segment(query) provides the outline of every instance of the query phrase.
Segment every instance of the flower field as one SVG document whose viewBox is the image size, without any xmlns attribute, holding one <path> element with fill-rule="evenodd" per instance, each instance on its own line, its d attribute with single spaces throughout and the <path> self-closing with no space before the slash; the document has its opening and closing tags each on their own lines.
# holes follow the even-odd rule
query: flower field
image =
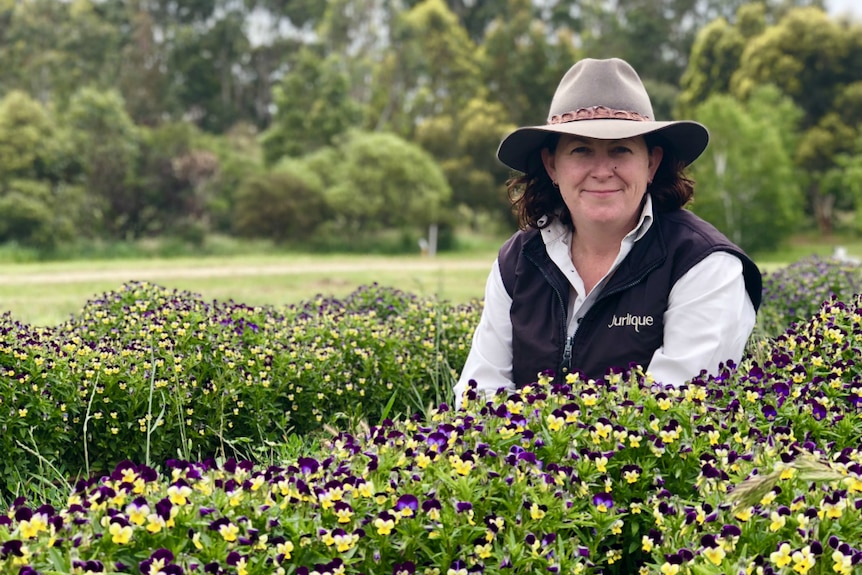
<svg viewBox="0 0 862 575">
<path fill-rule="evenodd" d="M 617 370 L 598 382 L 541 374 L 534 385 L 482 404 L 470 396 L 460 412 L 448 407 L 452 378 L 464 361 L 480 306 L 450 306 L 371 285 L 343 301 L 323 300 L 280 310 L 213 302 L 147 285 L 132 284 L 91 301 L 74 320 L 53 329 L 33 329 L 7 316 L 0 321 L 0 479 L 8 509 L 0 518 L 0 573 L 284 574 L 508 574 L 539 573 L 846 574 L 862 572 L 862 297 L 855 294 L 860 270 L 825 260 L 804 260 L 766 278 L 763 319 L 742 363 L 678 388 L 661 388 L 637 367 Z"/>
</svg>

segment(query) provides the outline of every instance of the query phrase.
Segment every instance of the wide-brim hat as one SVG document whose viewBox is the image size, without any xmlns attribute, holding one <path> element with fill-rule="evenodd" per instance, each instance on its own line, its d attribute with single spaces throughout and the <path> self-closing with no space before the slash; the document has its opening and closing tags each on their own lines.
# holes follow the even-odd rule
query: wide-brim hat
<svg viewBox="0 0 862 575">
<path fill-rule="evenodd" d="M 649 96 L 638 74 L 627 62 L 617 58 L 607 59 L 583 59 L 574 64 L 563 77 L 554 95 L 549 111 L 547 124 L 543 125 L 518 128 L 505 137 L 498 148 L 497 155 L 500 161 L 517 171 L 526 172 L 530 156 L 543 147 L 550 133 L 568 134 L 600 139 L 623 139 L 660 132 L 663 139 L 674 148 L 675 154 L 687 165 L 694 161 L 706 148 L 709 138 L 708 130 L 701 124 L 693 121 L 655 121 Z"/>
</svg>

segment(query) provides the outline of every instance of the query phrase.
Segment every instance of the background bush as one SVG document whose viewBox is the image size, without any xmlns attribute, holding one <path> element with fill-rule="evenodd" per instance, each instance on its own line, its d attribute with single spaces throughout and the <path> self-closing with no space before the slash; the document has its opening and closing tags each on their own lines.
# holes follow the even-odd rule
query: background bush
<svg viewBox="0 0 862 575">
<path fill-rule="evenodd" d="M 223 454 L 253 457 L 257 451 L 292 434 L 304 435 L 330 424 L 375 423 L 387 415 L 412 412 L 446 400 L 456 374 L 464 362 L 479 311 L 477 305 L 453 305 L 376 286 L 362 288 L 344 300 L 325 298 L 286 308 L 252 307 L 234 302 L 204 302 L 198 295 L 132 282 L 89 301 L 79 315 L 56 328 L 34 328 L 13 321 L 8 313 L 0 319 L 0 427 L 2 434 L 0 477 L 8 490 L 21 481 L 24 474 L 48 460 L 68 477 L 105 470 L 124 459 L 149 462 L 180 456 L 200 458 Z"/>
<path fill-rule="evenodd" d="M 811 256 L 799 260 L 790 265 L 763 275 L 763 303 L 758 313 L 757 326 L 757 333 L 768 336 L 777 336 L 794 323 L 808 319 L 817 313 L 823 303 L 833 297 L 843 301 L 849 301 L 862 288 L 862 269 L 858 264 L 837 259 Z"/>
</svg>

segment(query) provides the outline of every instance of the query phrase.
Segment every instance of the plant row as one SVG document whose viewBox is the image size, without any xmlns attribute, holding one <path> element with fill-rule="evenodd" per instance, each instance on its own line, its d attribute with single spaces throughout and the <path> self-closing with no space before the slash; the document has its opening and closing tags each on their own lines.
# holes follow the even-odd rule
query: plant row
<svg viewBox="0 0 862 575">
<path fill-rule="evenodd" d="M 361 421 L 378 422 L 387 414 L 411 412 L 445 400 L 455 371 L 462 366 L 479 310 L 473 305 L 450 305 L 375 286 L 361 288 L 344 300 L 323 298 L 287 308 L 251 307 L 233 302 L 205 302 L 198 296 L 143 283 L 130 283 L 89 302 L 78 316 L 55 328 L 38 328 L 16 322 L 7 314 L 0 321 L 0 480 L 8 490 L 28 482 L 28 473 L 50 465 L 66 478 L 107 471 L 124 458 L 147 464 L 179 456 L 188 459 L 224 455 L 249 457 L 292 434 L 304 435 L 328 424 L 349 426 Z"/>
<path fill-rule="evenodd" d="M 611 372 L 604 380 L 556 379 L 549 374 L 511 395 L 501 392 L 484 405 L 469 391 L 462 411 L 442 405 L 426 414 L 384 421 L 366 432 L 335 434 L 317 453 L 266 466 L 229 459 L 169 460 L 163 470 L 123 461 L 110 474 L 78 482 L 62 508 L 19 500 L 0 522 L 0 569 L 11 574 L 58 573 L 367 574 L 629 573 L 675 575 L 680 573 L 851 574 L 862 568 L 862 364 L 862 296 L 845 303 L 832 298 L 817 313 L 771 341 L 764 340 L 740 366 L 730 365 L 716 376 L 702 376 L 678 388 L 661 388 L 639 369 Z"/>
</svg>

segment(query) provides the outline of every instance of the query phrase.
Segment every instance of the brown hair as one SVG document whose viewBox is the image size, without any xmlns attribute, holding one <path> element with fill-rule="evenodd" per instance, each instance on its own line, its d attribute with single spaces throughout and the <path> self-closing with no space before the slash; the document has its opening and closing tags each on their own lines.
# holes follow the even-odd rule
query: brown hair
<svg viewBox="0 0 862 575">
<path fill-rule="evenodd" d="M 541 148 L 555 150 L 560 134 L 550 134 L 543 145 L 528 156 L 527 173 L 510 178 L 506 183 L 507 189 L 513 212 L 517 217 L 519 229 L 538 228 L 548 226 L 550 219 L 539 223 L 543 216 L 555 215 L 566 225 L 572 226 L 571 217 L 558 188 L 554 186 L 541 161 Z M 647 188 L 647 192 L 651 195 L 654 209 L 658 212 L 666 212 L 682 208 L 691 201 L 694 193 L 694 181 L 685 174 L 685 162 L 679 158 L 670 143 L 657 134 L 649 134 L 644 137 L 649 150 L 656 146 L 663 147 L 663 157 L 651 184 Z"/>
</svg>

